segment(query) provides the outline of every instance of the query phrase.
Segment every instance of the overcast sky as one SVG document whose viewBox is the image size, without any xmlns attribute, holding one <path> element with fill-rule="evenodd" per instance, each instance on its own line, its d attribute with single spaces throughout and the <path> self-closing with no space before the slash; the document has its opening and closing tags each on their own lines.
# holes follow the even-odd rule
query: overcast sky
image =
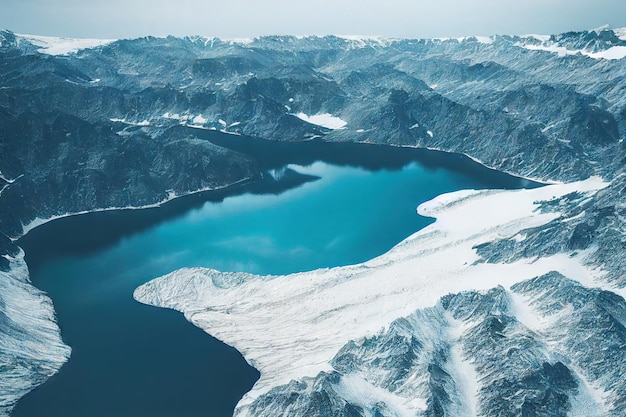
<svg viewBox="0 0 626 417">
<path fill-rule="evenodd" d="M 548 34 L 573 30 L 592 29 L 607 24 L 613 27 L 626 27 L 626 0 L 359 0 L 308 0 L 271 0 L 267 1 L 239 0 L 202 1 L 192 0 L 0 0 L 0 27 L 21 33 L 56 36 L 96 38 L 128 38 L 149 35 L 162 36 L 170 34 L 179 36 L 196 34 L 226 38 L 251 37 L 270 34 L 319 35 L 331 34 L 350 35 L 376 35 L 388 37 L 420 38 L 429 37 L 453 37 L 469 35 L 514 34 Z"/>
</svg>

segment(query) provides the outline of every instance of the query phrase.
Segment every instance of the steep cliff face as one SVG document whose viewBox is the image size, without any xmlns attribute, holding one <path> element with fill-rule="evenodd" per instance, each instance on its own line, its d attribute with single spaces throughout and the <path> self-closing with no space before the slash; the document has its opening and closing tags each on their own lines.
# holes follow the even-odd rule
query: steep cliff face
<svg viewBox="0 0 626 417">
<path fill-rule="evenodd" d="M 470 261 L 482 265 L 513 265 L 533 259 L 542 265 L 570 256 L 588 269 L 602 271 L 600 282 L 584 281 L 558 268 L 559 276 L 543 268 L 516 283 L 490 280 L 483 292 L 458 292 L 476 287 L 447 288 L 456 295 L 433 300 L 375 324 L 389 327 L 375 338 L 363 339 L 364 334 L 351 334 L 352 342 L 334 344 L 322 373 L 307 374 L 296 382 L 278 381 L 269 392 L 244 404 L 239 413 L 301 415 L 384 415 L 409 413 L 464 415 L 504 409 L 500 396 L 531 415 L 621 415 L 624 401 L 616 375 L 623 365 L 623 350 L 617 342 L 609 347 L 589 341 L 581 355 L 575 352 L 576 341 L 561 334 L 557 345 L 522 319 L 513 308 L 523 299 L 535 321 L 561 314 L 546 312 L 547 301 L 530 289 L 548 286 L 553 299 L 565 306 L 583 302 L 567 298 L 574 293 L 588 300 L 623 299 L 589 288 L 598 285 L 619 295 L 624 285 L 624 153 L 626 125 L 626 39 L 623 30 L 606 30 L 546 36 L 503 36 L 429 40 L 397 40 L 330 37 L 262 37 L 245 43 L 198 37 L 97 41 L 70 41 L 0 32 L 0 220 L 2 285 L 13 290 L 0 292 L 1 342 L 9 346 L 39 342 L 56 348 L 11 349 L 1 352 L 13 389 L 0 400 L 5 413 L 17 398 L 57 370 L 70 352 L 61 342 L 49 302 L 29 284 L 20 250 L 9 242 L 34 225 L 57 216 L 106 208 L 155 205 L 177 196 L 259 178 L 262 174 L 258 160 L 200 139 L 193 129 L 208 129 L 278 141 L 346 141 L 429 148 L 464 153 L 494 168 L 541 180 L 572 181 L 599 175 L 611 183 L 594 193 L 576 189 L 541 204 L 540 210 L 553 215 L 516 233 L 480 240 Z M 589 303 L 599 306 L 588 314 L 618 330 L 619 310 L 603 313 L 606 301 Z M 585 321 L 568 316 L 560 327 L 578 335 Z M 597 368 L 593 353 L 612 351 L 611 368 Z M 15 314 L 10 299 L 32 305 L 32 316 Z M 510 347 L 528 342 L 521 359 Z M 598 407 L 583 411 L 591 398 Z M 459 313 L 462 304 L 473 313 Z"/>
</svg>

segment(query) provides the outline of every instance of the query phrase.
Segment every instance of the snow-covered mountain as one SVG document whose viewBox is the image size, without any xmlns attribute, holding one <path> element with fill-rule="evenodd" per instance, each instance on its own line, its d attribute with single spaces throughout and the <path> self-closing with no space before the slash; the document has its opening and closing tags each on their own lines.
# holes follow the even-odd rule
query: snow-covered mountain
<svg viewBox="0 0 626 417">
<path fill-rule="evenodd" d="M 263 373 L 261 379 L 235 412 L 239 415 L 341 416 L 458 415 L 623 416 L 626 402 L 622 378 L 626 360 L 624 300 L 625 199 L 626 73 L 626 30 L 602 29 L 549 36 L 504 36 L 419 40 L 344 37 L 265 37 L 243 41 L 199 37 L 96 41 L 80 41 L 0 32 L 0 270 L 0 374 L 0 413 L 8 413 L 16 400 L 57 370 L 70 353 L 62 343 L 49 300 L 29 284 L 22 253 L 11 241 L 38 224 L 66 214 L 120 207 L 154 205 L 178 196 L 262 177 L 259 160 L 199 139 L 190 128 L 215 130 L 278 141 L 350 141 L 409 147 L 425 147 L 466 154 L 492 168 L 557 184 L 534 190 L 498 192 L 461 192 L 436 198 L 419 209 L 438 220 L 381 257 L 361 265 L 283 277 L 260 277 L 198 269 L 177 271 L 137 289 L 136 297 L 143 302 L 178 309 L 197 325 L 236 347 Z M 267 340 L 267 328 L 280 320 L 281 340 Z"/>
<path fill-rule="evenodd" d="M 529 280 L 548 274 L 600 287 L 602 274 L 587 264 L 588 251 L 557 253 L 540 259 L 524 257 L 514 262 L 484 263 L 474 248 L 506 237 L 523 244 L 528 230 L 543 227 L 553 221 L 571 216 L 563 206 L 542 207 L 541 201 L 558 202 L 575 192 L 588 199 L 607 184 L 593 178 L 584 182 L 549 186 L 532 190 L 496 192 L 460 192 L 441 196 L 419 207 L 422 215 L 437 217 L 437 222 L 410 237 L 386 254 L 361 265 L 327 269 L 281 277 L 261 277 L 202 269 L 181 270 L 141 286 L 134 294 L 139 301 L 184 312 L 187 319 L 239 350 L 261 373 L 261 378 L 240 404 L 238 415 L 255 416 L 296 415 L 344 415 L 334 405 L 357 407 L 359 415 L 409 416 L 422 415 L 502 415 L 509 405 L 502 402 L 503 392 L 492 392 L 502 380 L 508 380 L 520 404 L 533 398 L 536 381 L 524 381 L 528 373 L 541 373 L 544 366 L 557 366 L 570 373 L 566 365 L 554 363 L 567 357 L 558 345 L 547 347 L 544 334 L 535 335 L 535 357 L 529 363 L 509 364 L 514 347 L 524 353 L 533 344 L 524 342 L 535 332 L 543 331 L 543 321 L 551 321 L 533 310 L 535 305 L 514 291 L 520 287 L 533 288 Z M 583 378 L 570 377 L 568 392 L 555 407 L 565 411 Z M 320 390 L 337 398 L 327 404 L 315 397 Z M 561 382 L 556 375 L 554 381 L 541 381 L 547 392 Z M 505 320 L 497 330 L 481 329 L 494 320 Z M 450 396 L 449 401 L 437 405 L 436 396 Z M 442 375 L 430 375 L 430 366 L 435 366 Z M 562 297 L 574 296 L 564 289 Z M 428 378 L 442 378 L 436 384 Z M 319 408 L 312 414 L 309 407 Z"/>
</svg>

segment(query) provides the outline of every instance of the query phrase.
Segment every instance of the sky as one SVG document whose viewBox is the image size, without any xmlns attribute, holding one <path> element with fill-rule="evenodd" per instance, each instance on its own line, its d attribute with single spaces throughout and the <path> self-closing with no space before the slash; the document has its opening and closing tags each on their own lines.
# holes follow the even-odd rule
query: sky
<svg viewBox="0 0 626 417">
<path fill-rule="evenodd" d="M 611 27 L 626 27 L 626 0 L 358 0 L 256 0 L 167 0 L 0 0 L 0 29 L 7 29 L 17 33 L 69 37 L 111 39 L 173 35 L 178 36 L 193 35 L 214 36 L 222 38 L 243 38 L 275 34 L 310 35 L 362 35 L 404 38 L 422 38 L 504 34 L 549 34 L 575 30 L 593 29 L 607 24 Z"/>
</svg>

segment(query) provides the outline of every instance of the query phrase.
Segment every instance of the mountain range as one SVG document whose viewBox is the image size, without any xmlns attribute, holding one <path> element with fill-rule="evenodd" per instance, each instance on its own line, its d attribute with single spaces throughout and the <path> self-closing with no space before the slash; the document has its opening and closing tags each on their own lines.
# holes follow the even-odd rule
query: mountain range
<svg viewBox="0 0 626 417">
<path fill-rule="evenodd" d="M 0 414 L 8 415 L 17 400 L 56 372 L 71 353 L 61 339 L 50 299 L 30 284 L 23 251 L 14 242 L 34 227 L 59 217 L 85 212 L 160 205 L 179 196 L 260 180 L 265 175 L 261 162 L 252 155 L 203 140 L 202 130 L 283 142 L 326 141 L 426 148 L 464 154 L 491 168 L 552 185 L 530 190 L 462 192 L 441 196 L 419 207 L 419 212 L 438 220 L 380 257 L 360 265 L 305 273 L 312 286 L 295 284 L 294 276 L 262 277 L 200 269 L 181 270 L 148 283 L 135 291 L 138 301 L 181 310 L 190 321 L 237 348 L 263 375 L 255 387 L 239 404 L 235 415 L 270 416 L 622 416 L 626 414 L 626 314 L 625 237 L 626 29 L 603 29 L 554 35 L 471 37 L 455 39 L 406 39 L 272 36 L 243 40 L 191 37 L 144 38 L 112 41 L 59 39 L 0 31 L 0 347 Z M 264 339 L 268 327 L 305 305 L 312 305 L 286 333 L 284 344 Z M 395 277 L 392 284 L 377 287 L 381 277 Z"/>
</svg>

